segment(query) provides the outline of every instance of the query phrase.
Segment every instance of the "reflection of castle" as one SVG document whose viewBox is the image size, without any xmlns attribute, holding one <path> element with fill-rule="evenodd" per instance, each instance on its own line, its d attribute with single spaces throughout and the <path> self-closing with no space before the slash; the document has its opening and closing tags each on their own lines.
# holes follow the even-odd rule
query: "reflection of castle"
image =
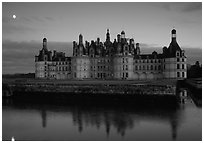
<svg viewBox="0 0 204 143">
<path fill-rule="evenodd" d="M 123 31 L 117 35 L 117 41 L 115 38 L 114 42 L 110 42 L 110 34 L 108 29 L 106 35 L 106 40 L 103 44 L 98 37 L 96 42 L 92 40 L 91 43 L 87 42 L 83 43 L 83 37 L 80 33 L 78 43 L 74 41 L 73 44 L 73 57 L 65 57 L 65 53 L 53 51 L 55 52 L 52 56 L 52 52 L 47 50 L 47 40 L 45 37 L 43 40 L 43 47 L 40 51 L 38 56 L 35 56 L 35 70 L 36 78 L 63 79 L 125 79 L 129 80 L 133 79 L 138 80 L 149 79 L 172 78 L 177 78 L 179 79 L 186 78 L 186 58 L 183 49 L 182 51 L 176 40 L 176 31 L 174 28 L 171 32 L 172 36 L 172 40 L 168 48 L 166 47 L 163 48 L 163 53 L 159 54 L 155 51 L 151 54 L 140 54 L 140 48 L 139 43 L 134 44 L 134 39 L 129 39 L 125 37 L 125 32 Z"/>
<path fill-rule="evenodd" d="M 127 132 L 133 129 L 136 131 L 141 129 L 146 130 L 150 130 L 144 126 L 139 123 L 143 122 L 154 123 L 152 124 L 157 123 L 169 126 L 170 125 L 172 140 L 176 140 L 177 136 L 177 131 L 179 126 L 183 119 L 183 115 L 181 114 L 180 109 L 174 108 L 176 109 L 162 108 L 143 108 L 143 107 L 135 109 L 126 107 L 127 108 L 111 108 L 107 107 L 107 108 L 88 107 L 78 106 L 80 107 L 74 106 L 74 108 L 66 108 L 66 112 L 71 112 L 72 116 L 73 124 L 78 127 L 78 132 L 82 132 L 85 130 L 92 128 L 100 130 L 104 130 L 106 133 L 107 137 L 112 136 L 115 132 L 121 136 L 125 136 Z M 47 116 L 46 109 L 42 109 L 41 113 L 42 121 L 42 127 L 46 127 L 46 123 L 48 119 Z M 138 137 L 136 136 L 140 134 L 139 132 L 134 132 L 134 137 L 136 138 Z M 147 131 L 147 134 L 144 134 L 144 139 L 148 140 Z M 61 110 L 58 114 L 62 114 L 60 112 L 65 112 Z M 155 130 L 159 130 L 156 127 Z M 58 120 L 55 121 L 58 122 Z"/>
</svg>

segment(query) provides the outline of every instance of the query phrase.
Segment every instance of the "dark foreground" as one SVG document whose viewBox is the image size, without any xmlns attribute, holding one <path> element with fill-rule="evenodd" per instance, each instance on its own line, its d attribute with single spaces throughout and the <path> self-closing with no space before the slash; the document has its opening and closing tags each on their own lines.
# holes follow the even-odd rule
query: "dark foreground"
<svg viewBox="0 0 204 143">
<path fill-rule="evenodd" d="M 2 123 L 2 140 L 11 140 L 12 136 L 16 140 L 39 141 L 47 141 L 68 140 L 66 141 L 75 140 L 93 140 L 97 141 L 106 140 L 120 141 L 118 140 L 153 141 L 162 140 L 167 141 L 171 140 L 196 141 L 202 140 L 202 104 L 201 99 L 193 98 L 191 97 L 197 97 L 186 89 L 181 89 L 178 93 L 178 98 L 172 102 L 168 99 L 165 100 L 156 98 L 151 101 L 149 97 L 132 100 L 126 100 L 132 97 L 120 98 L 123 100 L 118 100 L 118 98 L 108 98 L 108 95 L 102 98 L 101 94 L 96 98 L 90 98 L 90 100 L 83 98 L 83 95 L 77 96 L 82 98 L 74 99 L 61 98 L 64 100 L 53 100 L 52 96 L 57 97 L 51 94 L 44 95 L 45 99 L 32 98 L 33 95 L 24 95 L 31 98 L 3 98 Z"/>
</svg>

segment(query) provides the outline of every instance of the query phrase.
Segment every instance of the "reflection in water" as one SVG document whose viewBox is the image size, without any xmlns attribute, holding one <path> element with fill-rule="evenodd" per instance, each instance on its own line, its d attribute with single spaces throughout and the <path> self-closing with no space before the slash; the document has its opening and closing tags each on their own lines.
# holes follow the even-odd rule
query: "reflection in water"
<svg viewBox="0 0 204 143">
<path fill-rule="evenodd" d="M 46 121 L 47 123 L 46 119 L 47 121 L 47 116 L 46 109 L 43 108 L 41 111 L 42 123 L 42 127 L 45 128 L 46 126 Z"/>
<path fill-rule="evenodd" d="M 166 139 L 164 138 L 163 140 L 178 140 L 178 130 L 182 130 L 179 128 L 184 128 L 180 125 L 186 120 L 185 117 L 184 112 L 186 104 L 191 103 L 192 101 L 188 94 L 187 90 L 183 89 L 179 92 L 180 103 L 177 107 L 151 106 L 137 105 L 139 106 L 129 107 L 131 106 L 124 107 L 116 106 L 118 107 L 108 106 L 103 107 L 99 106 L 91 106 L 75 105 L 65 106 L 41 105 L 31 104 L 27 103 L 22 106 L 14 101 L 3 101 L 3 107 L 10 107 L 13 109 L 20 109 L 20 111 L 24 111 L 28 112 L 32 110 L 37 110 L 38 113 L 40 113 L 41 120 L 41 124 L 42 128 L 46 129 L 52 126 L 58 126 L 60 120 L 56 119 L 57 118 L 66 118 L 67 122 L 71 118 L 72 125 L 67 128 L 72 128 L 71 126 L 77 129 L 80 134 L 76 135 L 76 139 L 74 140 L 83 140 L 83 137 L 80 139 L 80 135 L 85 132 L 90 132 L 89 136 L 92 136 L 92 132 L 96 132 L 95 129 L 100 133 L 101 129 L 106 134 L 106 138 L 101 139 L 104 140 L 109 140 L 110 134 L 122 137 L 126 137 L 127 136 L 126 140 L 134 140 L 136 135 L 140 135 L 140 131 L 143 132 L 142 136 L 144 136 L 141 140 L 152 140 L 153 137 L 149 137 L 148 130 L 152 129 L 162 135 L 165 132 Z M 55 131 L 49 129 L 49 133 L 48 138 L 44 138 L 48 141 L 54 131 L 55 136 L 59 135 L 59 138 L 53 140 L 69 140 L 69 138 L 60 138 L 60 134 L 64 133 L 55 133 Z M 6 130 L 4 126 L 3 134 L 9 134 L 10 130 Z M 17 139 L 24 140 L 24 137 L 16 137 Z M 164 131 L 163 129 L 166 124 L 168 128 Z M 110 139 L 113 140 L 120 140 L 120 138 Z M 6 108 L 3 108 L 3 112 L 7 110 Z M 32 125 L 32 121 L 27 121 Z M 54 114 L 56 118 L 53 118 L 53 112 Z M 168 139 L 168 136 L 171 136 L 171 139 Z M 51 122 L 52 119 L 52 123 L 48 124 L 47 122 Z M 34 138 L 35 141 L 39 139 Z M 58 116 L 60 115 L 66 115 L 64 116 Z M 33 141 L 33 138 L 29 139 Z M 4 124 L 4 118 L 3 121 Z M 3 138 L 4 141 L 4 135 Z"/>
<path fill-rule="evenodd" d="M 79 106 L 63 107 L 59 106 L 58 112 L 71 112 L 73 124 L 78 127 L 78 130 L 80 133 L 83 132 L 83 129 L 90 126 L 99 130 L 101 126 L 104 126 L 107 137 L 109 136 L 111 129 L 116 130 L 119 135 L 121 136 L 125 136 L 126 132 L 126 130 L 130 130 L 134 128 L 136 128 L 135 123 L 137 123 L 137 125 L 142 121 L 164 122 L 169 124 L 171 128 L 170 129 L 172 133 L 172 140 L 176 140 L 177 133 L 177 129 L 179 125 L 183 118 L 179 108 L 154 108 L 147 108 L 136 106 L 138 107 L 132 108 L 128 108 L 130 107 L 125 108 L 119 107 L 115 108 L 111 107 L 104 108 L 100 107 L 89 107 Z M 56 111 L 48 106 L 47 109 L 44 106 L 41 110 L 42 123 L 42 127 L 45 128 L 47 123 L 47 111 Z"/>
</svg>

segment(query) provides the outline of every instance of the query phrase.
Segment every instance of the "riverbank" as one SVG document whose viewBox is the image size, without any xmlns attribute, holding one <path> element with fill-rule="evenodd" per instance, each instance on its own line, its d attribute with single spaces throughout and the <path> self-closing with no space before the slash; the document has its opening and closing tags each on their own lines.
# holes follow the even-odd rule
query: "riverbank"
<svg viewBox="0 0 204 143">
<path fill-rule="evenodd" d="M 162 103 L 166 104 L 167 102 L 171 104 L 177 101 L 176 91 L 176 87 L 177 81 L 175 80 L 166 80 L 144 81 L 123 81 L 107 80 L 109 81 L 87 80 L 80 81 L 72 80 L 46 80 L 24 79 L 17 79 L 13 80 L 9 79 L 10 80 L 3 80 L 3 97 L 5 98 L 9 97 L 14 98 L 20 102 L 54 102 L 54 103 L 58 102 L 63 103 L 61 102 L 70 103 L 81 103 L 112 104 L 136 104 L 145 103 L 149 104 L 154 103 L 158 104 Z"/>
<path fill-rule="evenodd" d="M 47 92 L 60 93 L 91 94 L 120 94 L 131 95 L 135 94 L 146 95 L 175 95 L 176 93 L 176 87 L 177 81 L 175 80 L 165 80 L 143 81 L 122 81 L 110 80 L 106 81 L 100 80 L 85 80 L 81 81 L 71 80 L 45 80 L 25 79 L 3 79 L 3 90 L 8 90 L 12 95 L 12 93 L 21 92 L 41 92 L 45 93 Z"/>
</svg>

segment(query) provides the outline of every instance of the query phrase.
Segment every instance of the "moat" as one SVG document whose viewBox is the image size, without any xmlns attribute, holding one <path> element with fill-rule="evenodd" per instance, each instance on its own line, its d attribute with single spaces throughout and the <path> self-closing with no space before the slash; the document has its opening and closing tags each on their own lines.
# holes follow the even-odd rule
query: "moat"
<svg viewBox="0 0 204 143">
<path fill-rule="evenodd" d="M 189 91 L 189 90 L 185 88 L 179 90 L 178 94 L 179 98 L 178 103 L 174 106 L 166 106 L 162 104 L 152 105 L 139 104 L 134 106 L 122 104 L 113 105 L 109 104 L 100 105 L 96 104 L 56 104 L 32 102 L 20 102 L 13 99 L 3 99 L 2 122 L 2 140 L 9 140 L 13 137 L 17 140 L 62 140 L 137 140 L 168 140 L 202 140 L 202 106 L 201 101 L 196 94 Z"/>
</svg>

